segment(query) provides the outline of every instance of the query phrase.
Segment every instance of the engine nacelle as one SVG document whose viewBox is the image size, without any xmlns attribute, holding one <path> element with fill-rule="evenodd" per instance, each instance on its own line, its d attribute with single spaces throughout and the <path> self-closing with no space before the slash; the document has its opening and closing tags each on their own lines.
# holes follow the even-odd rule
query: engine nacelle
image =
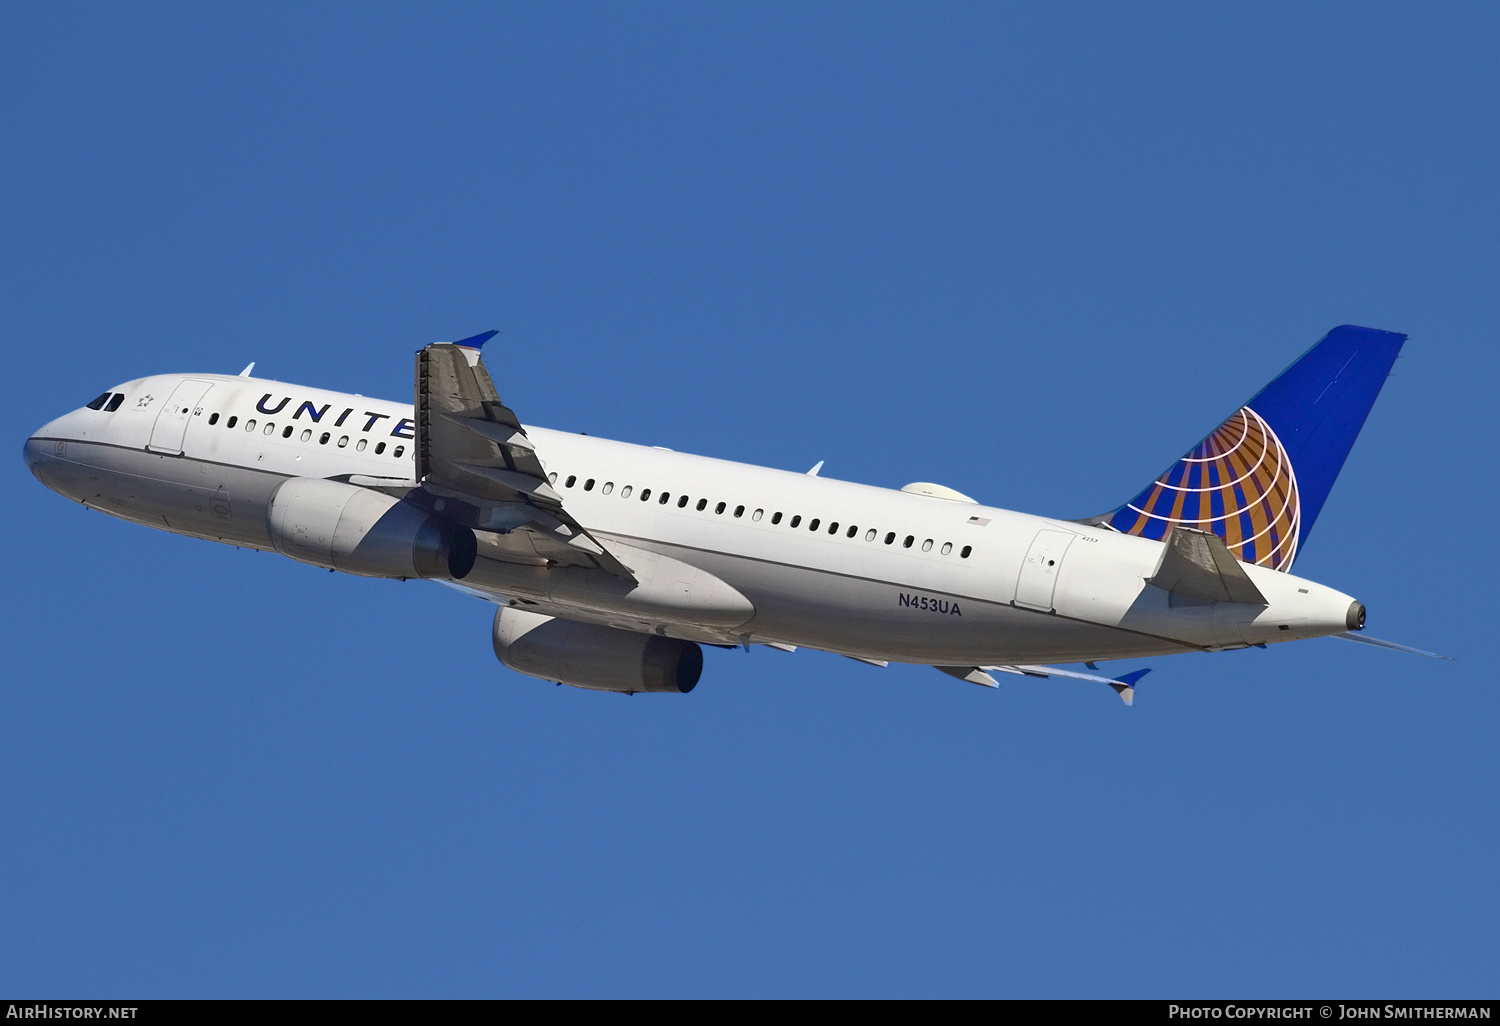
<svg viewBox="0 0 1500 1026">
<path fill-rule="evenodd" d="M 523 674 L 587 689 L 621 692 L 690 692 L 699 680 L 703 664 L 702 650 L 696 643 L 551 617 L 512 607 L 500 607 L 493 624 L 493 645 L 500 662 Z"/>
<path fill-rule="evenodd" d="M 350 573 L 375 577 L 461 579 L 473 568 L 478 547 L 473 532 L 381 492 L 336 481 L 294 477 L 276 488 L 269 505 L 270 540 L 277 551 L 302 562 Z"/>
</svg>

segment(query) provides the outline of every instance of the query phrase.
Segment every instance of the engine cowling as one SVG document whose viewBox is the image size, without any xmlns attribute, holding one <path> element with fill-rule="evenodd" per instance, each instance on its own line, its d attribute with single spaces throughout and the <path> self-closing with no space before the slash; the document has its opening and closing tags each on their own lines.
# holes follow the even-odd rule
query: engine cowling
<svg viewBox="0 0 1500 1026">
<path fill-rule="evenodd" d="M 588 689 L 621 692 L 654 692 L 687 693 L 696 686 L 703 666 L 702 648 L 691 642 L 551 617 L 512 607 L 500 607 L 493 624 L 493 645 L 500 662 L 522 674 Z"/>
<path fill-rule="evenodd" d="M 473 568 L 478 545 L 472 531 L 381 492 L 336 481 L 294 478 L 278 486 L 269 503 L 270 539 L 275 550 L 302 562 L 350 573 L 375 577 L 461 579 Z"/>
</svg>

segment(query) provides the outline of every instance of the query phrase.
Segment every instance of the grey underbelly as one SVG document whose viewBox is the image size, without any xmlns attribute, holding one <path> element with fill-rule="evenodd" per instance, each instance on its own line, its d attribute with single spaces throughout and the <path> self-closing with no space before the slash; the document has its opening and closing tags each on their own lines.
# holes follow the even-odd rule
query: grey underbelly
<svg viewBox="0 0 1500 1026">
<path fill-rule="evenodd" d="M 756 641 L 773 641 L 829 651 L 900 662 L 978 665 L 1128 658 L 1193 650 L 1172 640 L 1013 607 L 1007 603 L 911 588 L 897 584 L 634 538 L 631 542 L 697 566 L 741 592 L 755 607 L 755 617 L 736 630 Z M 285 477 L 259 470 L 76 440 L 47 453 L 43 479 L 52 488 L 77 501 L 123 519 L 185 535 L 270 550 L 268 504 Z"/>
<path fill-rule="evenodd" d="M 774 641 L 871 658 L 902 662 L 977 665 L 1129 658 L 1195 650 L 1173 640 L 1013 607 L 1008 603 L 910 588 L 902 585 L 656 542 L 634 541 L 707 570 L 745 595 L 755 607 L 755 617 L 739 629 L 757 641 Z"/>
<path fill-rule="evenodd" d="M 202 538 L 258 548 L 270 548 L 266 510 L 271 495 L 284 480 L 282 476 L 244 468 L 102 444 L 72 441 L 48 457 L 44 473 L 48 486 L 88 506 L 132 522 Z"/>
</svg>

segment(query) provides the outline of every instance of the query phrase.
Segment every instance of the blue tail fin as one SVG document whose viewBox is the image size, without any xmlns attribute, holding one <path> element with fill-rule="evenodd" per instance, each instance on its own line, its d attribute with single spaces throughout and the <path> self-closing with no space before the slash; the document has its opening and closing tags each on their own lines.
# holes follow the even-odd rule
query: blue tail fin
<svg viewBox="0 0 1500 1026">
<path fill-rule="evenodd" d="M 1159 539 L 1176 523 L 1219 535 L 1240 560 L 1288 572 L 1306 539 L 1407 336 L 1369 328 L 1345 325 L 1335 328 L 1130 502 L 1095 521 L 1124 533 Z"/>
</svg>

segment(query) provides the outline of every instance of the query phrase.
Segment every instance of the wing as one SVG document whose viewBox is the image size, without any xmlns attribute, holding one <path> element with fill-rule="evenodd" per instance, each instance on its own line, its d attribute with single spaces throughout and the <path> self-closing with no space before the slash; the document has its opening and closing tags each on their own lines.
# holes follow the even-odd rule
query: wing
<svg viewBox="0 0 1500 1026">
<path fill-rule="evenodd" d="M 949 666 L 938 665 L 933 667 L 953 677 L 990 688 L 998 688 L 999 685 L 989 671 L 1043 678 L 1055 676 L 1104 683 L 1113 688 L 1125 704 L 1132 705 L 1135 684 L 1151 670 L 1143 669 L 1124 674 L 1116 678 L 1040 665 Z"/>
<path fill-rule="evenodd" d="M 632 573 L 601 545 L 565 510 L 562 498 L 550 485 L 541 460 L 514 413 L 502 402 L 481 357 L 480 348 L 496 331 L 457 342 L 428 345 L 417 353 L 415 372 L 417 478 L 430 493 L 468 504 L 475 529 L 493 533 L 481 550 L 487 556 L 515 561 L 597 567 L 622 578 L 634 580 Z"/>
<path fill-rule="evenodd" d="M 1139 680 L 1150 672 L 1149 668 L 1131 672 L 1115 678 L 1041 665 L 1002 665 L 982 667 L 983 670 L 1000 672 L 1044 678 L 1054 676 L 1104 683 L 1114 689 L 1126 705 L 1133 705 L 1134 689 Z"/>
</svg>

